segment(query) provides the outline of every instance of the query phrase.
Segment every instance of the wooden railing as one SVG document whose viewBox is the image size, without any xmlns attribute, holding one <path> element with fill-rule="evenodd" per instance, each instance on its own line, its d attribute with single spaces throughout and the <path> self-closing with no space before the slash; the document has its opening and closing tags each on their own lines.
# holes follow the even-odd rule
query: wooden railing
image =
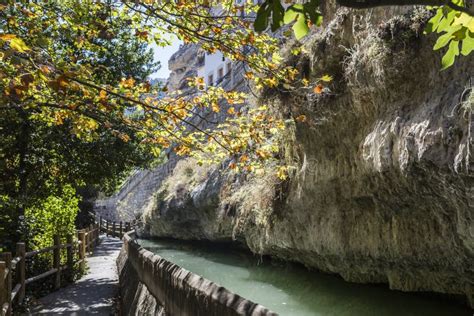
<svg viewBox="0 0 474 316">
<path fill-rule="evenodd" d="M 85 229 L 77 231 L 77 239 L 75 242 L 72 235 L 67 236 L 66 244 L 61 244 L 59 235 L 55 235 L 52 246 L 37 250 L 26 252 L 24 242 L 20 242 L 16 244 L 15 258 L 10 252 L 0 253 L 0 315 L 4 316 L 8 316 L 12 314 L 12 307 L 15 302 L 21 303 L 25 296 L 26 286 L 32 283 L 53 275 L 54 275 L 54 288 L 58 290 L 61 286 L 61 277 L 62 273 L 66 273 L 66 278 L 69 282 L 73 282 L 73 270 L 75 264 L 79 264 L 82 271 L 85 267 L 85 258 L 87 253 L 92 253 L 94 246 L 98 243 L 99 239 L 100 225 L 94 224 Z M 51 269 L 38 275 L 30 277 L 26 279 L 26 259 L 48 252 L 53 252 L 53 263 Z M 66 264 L 61 266 L 61 249 L 66 249 Z M 75 255 L 77 255 L 77 260 L 73 260 Z"/>
<path fill-rule="evenodd" d="M 98 244 L 101 231 L 108 236 L 118 237 L 122 239 L 125 233 L 133 229 L 136 222 L 123 222 L 107 221 L 91 213 L 95 223 L 90 225 L 87 229 L 77 230 L 77 240 L 74 240 L 73 235 L 67 236 L 66 244 L 60 244 L 60 236 L 55 236 L 53 242 L 52 246 L 37 250 L 25 252 L 25 242 L 20 242 L 16 244 L 15 258 L 10 252 L 0 253 L 0 316 L 10 316 L 12 313 L 12 307 L 15 302 L 21 303 L 25 296 L 26 286 L 49 276 L 54 275 L 54 288 L 58 290 L 61 286 L 61 273 L 67 273 L 67 282 L 73 282 L 73 272 L 75 264 L 79 264 L 80 269 L 84 272 L 85 266 L 85 259 L 86 255 L 93 252 L 94 246 Z M 26 279 L 26 259 L 45 253 L 53 252 L 53 266 L 50 270 L 35 276 Z M 66 264 L 61 266 L 61 249 L 66 249 Z M 77 255 L 77 260 L 73 260 L 75 255 Z"/>
<path fill-rule="evenodd" d="M 99 226 L 100 231 L 103 232 L 108 236 L 117 237 L 121 239 L 122 239 L 125 233 L 132 230 L 135 226 L 135 222 L 134 221 L 130 222 L 122 222 L 108 221 L 102 218 L 103 217 L 99 217 L 97 218 L 94 214 L 95 220 L 95 221 Z"/>
</svg>

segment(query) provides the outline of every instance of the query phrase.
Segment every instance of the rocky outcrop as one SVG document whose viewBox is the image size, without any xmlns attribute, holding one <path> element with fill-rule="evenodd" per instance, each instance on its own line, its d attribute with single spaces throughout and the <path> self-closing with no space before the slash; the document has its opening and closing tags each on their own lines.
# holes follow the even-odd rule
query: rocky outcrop
<svg viewBox="0 0 474 316">
<path fill-rule="evenodd" d="M 357 12 L 343 9 L 325 8 L 330 11 L 324 30 L 307 39 L 302 55 L 288 58 L 288 63 L 294 65 L 314 82 L 324 73 L 334 75 L 333 83 L 321 94 L 316 94 L 310 89 L 297 93 L 283 93 L 276 90 L 267 90 L 261 99 L 286 116 L 306 115 L 309 121 L 291 126 L 285 150 L 296 170 L 288 182 L 280 183 L 271 175 L 249 178 L 218 171 L 218 167 L 199 169 L 191 161 L 180 162 L 168 179 L 163 182 L 156 195 L 156 207 L 148 210 L 143 216 L 145 225 L 140 232 L 144 235 L 213 240 L 232 239 L 242 242 L 254 252 L 300 262 L 323 271 L 340 274 L 345 280 L 357 282 L 388 283 L 391 288 L 407 291 L 428 291 L 465 295 L 474 306 L 474 163 L 472 156 L 472 118 L 473 96 L 468 85 L 474 69 L 474 57 L 460 57 L 453 68 L 440 72 L 440 53 L 431 51 L 435 38 L 420 35 L 427 16 L 425 11 L 409 9 L 409 13 L 385 9 Z"/>
<path fill-rule="evenodd" d="M 196 77 L 198 68 L 204 65 L 204 52 L 197 44 L 187 44 L 180 47 L 180 49 L 176 53 L 172 55 L 168 63 L 168 67 L 171 72 L 167 82 L 167 86 L 170 91 L 185 90 L 189 88 L 187 78 Z"/>
</svg>

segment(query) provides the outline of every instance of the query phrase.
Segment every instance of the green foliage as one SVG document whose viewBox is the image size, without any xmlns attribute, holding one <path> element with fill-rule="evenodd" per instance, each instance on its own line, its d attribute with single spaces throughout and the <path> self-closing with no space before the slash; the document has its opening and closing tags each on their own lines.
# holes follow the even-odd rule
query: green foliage
<svg viewBox="0 0 474 316">
<path fill-rule="evenodd" d="M 279 0 L 266 0 L 260 7 L 257 13 L 257 16 L 254 23 L 255 30 L 258 32 L 266 31 L 271 17 L 271 30 L 275 31 L 285 24 L 293 24 L 292 28 L 297 39 L 300 39 L 308 33 L 310 24 L 314 24 L 320 26 L 322 22 L 322 15 L 318 8 L 319 6 L 319 0 L 312 0 L 303 4 L 294 4 L 290 6 L 285 10 Z"/>
<path fill-rule="evenodd" d="M 474 49 L 474 18 L 467 13 L 458 11 L 447 6 L 436 8 L 436 13 L 429 21 L 425 30 L 426 34 L 435 32 L 441 34 L 435 44 L 433 49 L 438 50 L 448 46 L 448 47 L 442 59 L 442 70 L 446 69 L 453 65 L 457 56 L 461 54 L 465 56 L 469 55 Z M 464 1 L 460 0 L 455 3 L 460 6 L 464 6 Z"/>
<path fill-rule="evenodd" d="M 68 235 L 75 235 L 75 220 L 79 210 L 78 204 L 79 200 L 73 187 L 69 185 L 65 185 L 59 193 L 52 195 L 30 207 L 25 210 L 25 219 L 29 228 L 28 230 L 30 235 L 29 242 L 30 249 L 39 249 L 51 246 L 55 235 L 61 235 L 61 242 L 65 242 Z"/>
<path fill-rule="evenodd" d="M 27 250 L 37 250 L 52 246 L 54 242 L 54 236 L 59 235 L 61 244 L 67 243 L 67 235 L 75 236 L 76 229 L 75 224 L 76 217 L 79 211 L 78 203 L 81 201 L 76 195 L 75 189 L 70 185 L 65 185 L 61 190 L 57 190 L 46 198 L 37 201 L 31 206 L 25 209 L 25 214 L 24 221 L 27 227 L 26 229 L 27 235 L 22 237 L 27 241 Z M 36 276 L 51 269 L 53 261 L 53 252 L 47 252 L 35 256 L 28 260 L 26 273 L 28 277 Z M 33 283 L 28 289 L 28 295 L 39 296 L 43 296 L 50 292 L 53 288 L 52 280 L 49 278 L 40 283 Z M 69 280 L 77 277 L 84 272 L 79 270 L 79 266 L 75 265 L 72 274 L 64 273 L 63 277 Z M 60 257 L 61 265 L 65 265 L 67 260 L 66 248 L 60 250 Z"/>
<path fill-rule="evenodd" d="M 425 31 L 426 34 L 434 32 L 443 34 L 438 38 L 433 50 L 437 50 L 448 47 L 441 61 L 443 71 L 453 65 L 457 56 L 461 55 L 468 56 L 474 49 L 474 17 L 470 14 L 459 10 L 459 8 L 465 8 L 465 0 L 455 0 L 441 7 L 436 8 L 436 15 L 429 21 Z M 265 31 L 270 23 L 272 32 L 278 29 L 284 24 L 292 24 L 293 33 L 298 40 L 304 37 L 309 31 L 312 24 L 320 26 L 322 22 L 322 16 L 319 10 L 319 0 L 312 0 L 303 4 L 296 3 L 289 6 L 285 10 L 281 5 L 279 0 L 266 0 L 259 8 L 254 24 L 255 30 L 259 32 Z M 356 0 L 353 7 L 358 7 Z"/>
<path fill-rule="evenodd" d="M 15 242 L 26 239 L 30 227 L 23 224 L 25 209 L 30 209 L 55 196 L 69 185 L 84 192 L 83 188 L 88 187 L 89 191 L 113 191 L 122 175 L 133 167 L 144 165 L 152 156 L 136 136 L 135 132 L 123 120 L 128 103 L 105 118 L 103 112 L 107 107 L 102 100 L 87 97 L 75 86 L 66 83 L 63 74 L 89 64 L 86 76 L 97 84 L 118 84 L 124 76 L 144 80 L 160 66 L 155 63 L 147 42 L 134 35 L 128 17 L 112 15 L 105 16 L 104 7 L 87 2 L 79 3 L 75 1 L 47 2 L 10 2 L 0 5 L 0 140 L 0 194 L 6 198 L 0 203 L 0 246 L 11 250 Z M 116 136 L 127 134 L 127 142 Z M 97 123 L 98 119 L 104 119 L 104 126 Z"/>
<path fill-rule="evenodd" d="M 192 98 L 175 93 L 162 98 L 153 97 L 158 93 L 146 79 L 141 68 L 129 69 L 130 63 L 143 64 L 144 60 L 138 57 L 144 51 L 135 49 L 153 42 L 159 46 L 168 44 L 165 34 L 175 34 L 185 43 L 197 43 L 210 54 L 218 50 L 235 62 L 245 62 L 258 87 L 266 84 L 275 87 L 281 82 L 295 80 L 294 67 L 280 64 L 278 41 L 268 34 L 255 34 L 251 22 L 241 17 L 255 11 L 256 6 L 237 7 L 234 1 L 172 1 L 161 3 L 154 1 L 123 2 L 118 0 L 104 1 L 66 1 L 11 2 L 0 6 L 0 78 L 0 97 L 5 104 L 6 111 L 28 112 L 21 119 L 25 126 L 33 122 L 68 132 L 87 144 L 106 137 L 106 132 L 126 143 L 132 142 L 158 156 L 163 149 L 173 149 L 179 156 L 210 149 L 216 158 L 214 145 L 222 149 L 220 159 L 238 156 L 243 153 L 255 152 L 266 144 L 258 131 L 244 138 L 241 133 L 226 133 L 224 138 L 221 132 L 214 129 L 204 130 L 195 124 L 196 109 L 208 108 L 214 112 L 219 112 L 221 103 L 231 104 L 228 114 L 240 117 L 244 113 L 238 109 L 245 104 L 246 94 L 206 86 L 203 80 L 193 87 L 200 92 Z M 279 2 L 273 1 L 273 21 L 279 25 L 283 17 L 283 9 Z M 257 129 L 264 131 L 278 120 L 258 120 Z M 233 121 L 226 129 L 240 130 L 239 121 Z M 132 108 L 136 109 L 141 115 L 129 115 Z M 213 9 L 218 6 L 222 9 L 218 16 Z M 144 63 L 144 68 L 150 68 L 150 63 Z M 124 49 L 131 53 L 123 54 Z M 87 160 L 90 165 L 96 162 Z M 121 54 L 124 58 L 115 58 Z"/>
<path fill-rule="evenodd" d="M 11 213 L 13 209 L 16 209 L 15 201 L 6 195 L 0 195 L 0 252 L 7 251 L 13 251 L 13 245 L 17 238 L 17 223 L 14 219 L 15 214 Z"/>
</svg>

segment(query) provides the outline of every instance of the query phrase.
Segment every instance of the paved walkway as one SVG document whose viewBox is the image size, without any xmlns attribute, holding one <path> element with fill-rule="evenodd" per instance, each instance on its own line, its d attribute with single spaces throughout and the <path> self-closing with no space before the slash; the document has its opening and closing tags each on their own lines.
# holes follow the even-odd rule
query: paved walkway
<svg viewBox="0 0 474 316">
<path fill-rule="evenodd" d="M 39 314 L 46 315 L 113 315 L 113 305 L 118 289 L 118 280 L 116 264 L 116 260 L 123 242 L 117 238 L 101 236 L 101 244 L 95 248 L 93 255 L 87 258 L 89 268 L 88 273 L 75 283 L 61 289 L 39 300 L 41 304 L 37 306 L 32 310 L 31 315 L 35 315 Z"/>
</svg>

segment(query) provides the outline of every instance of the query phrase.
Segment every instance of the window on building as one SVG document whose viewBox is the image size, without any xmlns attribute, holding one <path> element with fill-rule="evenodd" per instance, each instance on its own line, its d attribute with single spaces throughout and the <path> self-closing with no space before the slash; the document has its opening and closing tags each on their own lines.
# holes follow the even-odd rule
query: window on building
<svg viewBox="0 0 474 316">
<path fill-rule="evenodd" d="M 211 74 L 209 75 L 208 76 L 208 85 L 211 86 L 214 84 L 214 78 L 212 74 Z"/>
<path fill-rule="evenodd" d="M 218 71 L 218 80 L 222 79 L 224 75 L 224 72 L 223 68 L 219 68 Z"/>
<path fill-rule="evenodd" d="M 230 78 L 232 78 L 232 63 L 230 62 L 229 61 L 226 65 L 226 75 Z"/>
</svg>

